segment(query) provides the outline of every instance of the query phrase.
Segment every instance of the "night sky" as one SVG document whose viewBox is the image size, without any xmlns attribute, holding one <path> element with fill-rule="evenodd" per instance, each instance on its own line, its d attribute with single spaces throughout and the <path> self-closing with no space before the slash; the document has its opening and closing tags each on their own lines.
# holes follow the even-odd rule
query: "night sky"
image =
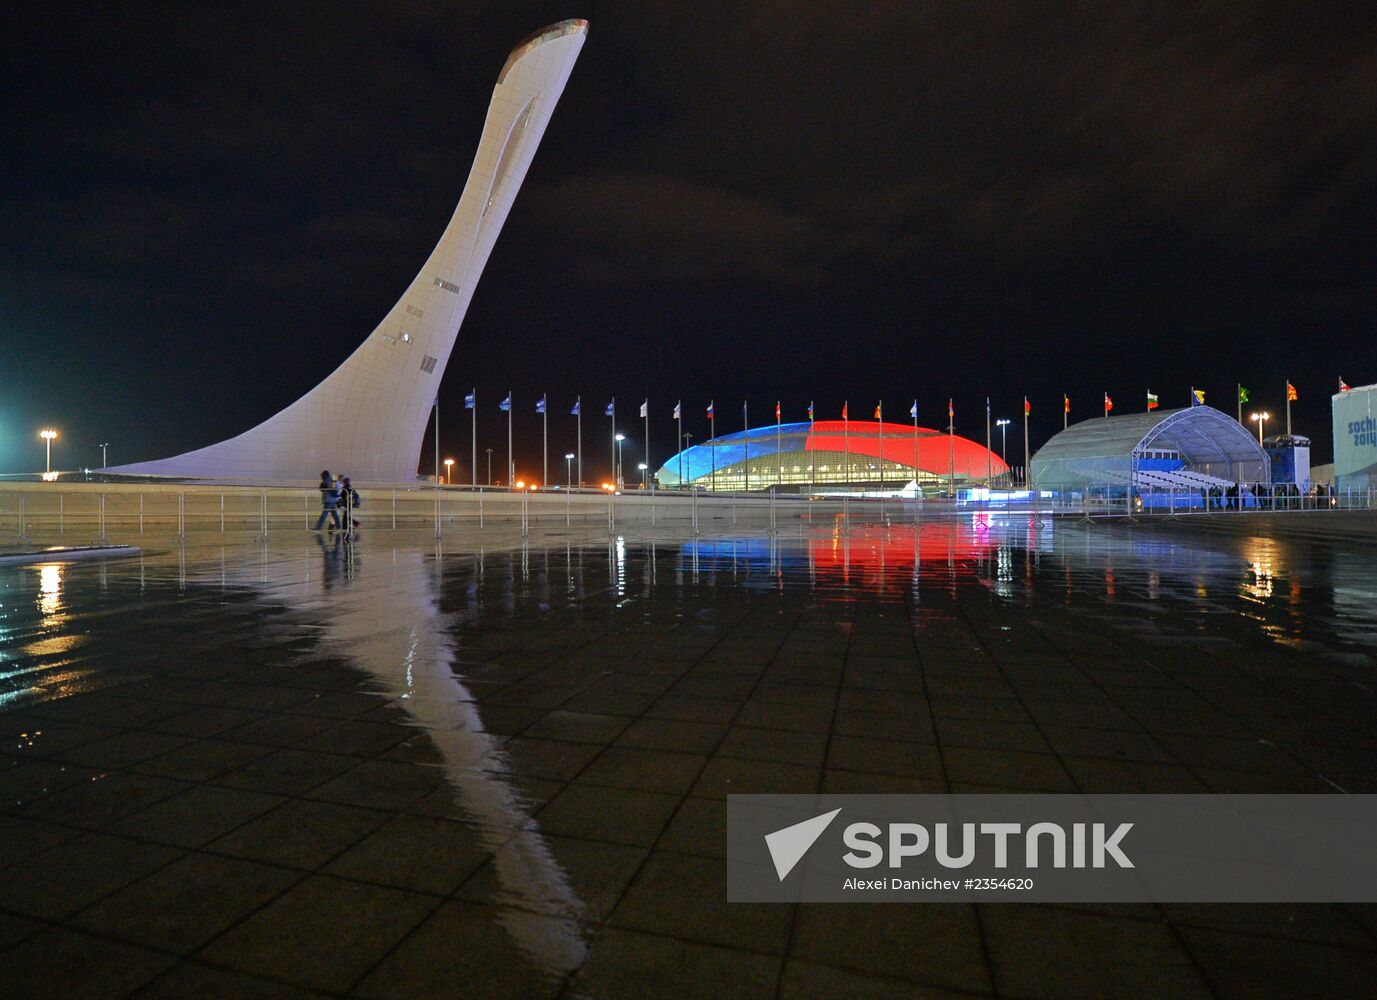
<svg viewBox="0 0 1377 1000">
<path fill-rule="evenodd" d="M 462 396 L 478 386 L 480 446 L 506 451 L 501 395 L 515 391 L 519 468 L 539 466 L 538 395 L 551 394 L 552 456 L 572 446 L 574 395 L 585 398 L 585 475 L 605 475 L 610 396 L 640 442 L 636 406 L 651 397 L 653 460 L 668 456 L 673 401 L 684 399 L 687 431 L 706 436 L 705 404 L 716 398 L 719 432 L 738 429 L 741 401 L 765 424 L 780 397 L 786 419 L 838 417 L 843 398 L 865 417 L 879 398 L 900 422 L 917 395 L 923 424 L 939 426 L 954 395 L 958 433 L 983 438 L 984 398 L 1017 422 L 1024 392 L 1031 396 L 1033 448 L 1061 426 L 1061 392 L 1071 393 L 1074 419 L 1097 415 L 1106 389 L 1120 412 L 1142 409 L 1149 388 L 1168 406 L 1185 405 L 1192 383 L 1230 413 L 1237 381 L 1279 415 L 1288 377 L 1300 390 L 1294 428 L 1315 438 L 1316 462 L 1330 459 L 1329 398 L 1342 374 L 1353 386 L 1377 380 L 1372 319 L 1377 283 L 1377 24 L 1363 5 L 1223 3 L 1194 7 L 1135 4 L 554 3 L 374 4 L 29 6 L 7 16 L 0 183 L 0 473 L 42 468 L 40 425 L 58 426 L 57 466 L 99 466 L 98 441 L 110 441 L 112 464 L 165 456 L 235 435 L 301 395 L 352 352 L 406 287 L 448 222 L 469 169 L 492 87 L 507 53 L 524 35 L 561 18 L 587 17 L 590 35 L 472 303 L 444 379 L 442 438 L 467 479 L 469 427 Z"/>
</svg>

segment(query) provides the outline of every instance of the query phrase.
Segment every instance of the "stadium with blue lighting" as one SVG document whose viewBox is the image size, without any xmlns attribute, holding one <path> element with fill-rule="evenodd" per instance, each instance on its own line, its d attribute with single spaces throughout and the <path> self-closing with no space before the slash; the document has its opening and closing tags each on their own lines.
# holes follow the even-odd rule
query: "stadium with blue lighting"
<svg viewBox="0 0 1377 1000">
<path fill-rule="evenodd" d="M 925 427 L 868 421 L 817 421 L 764 426 L 724 435 L 693 446 L 671 457 L 655 474 L 661 488 L 689 487 L 725 491 L 777 489 L 801 493 L 820 488 L 901 489 L 914 483 L 927 493 L 979 484 L 1007 484 L 1010 470 L 1000 456 L 973 440 Z"/>
</svg>

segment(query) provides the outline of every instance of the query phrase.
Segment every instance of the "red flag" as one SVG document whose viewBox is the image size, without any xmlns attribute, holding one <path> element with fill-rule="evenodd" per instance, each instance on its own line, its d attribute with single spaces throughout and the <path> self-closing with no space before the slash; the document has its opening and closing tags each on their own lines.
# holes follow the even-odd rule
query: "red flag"
<svg viewBox="0 0 1377 1000">
<path fill-rule="evenodd" d="M 849 419 L 848 416 L 848 404 L 844 402 L 842 409 L 842 418 L 844 421 Z"/>
<path fill-rule="evenodd" d="M 1296 389 L 1288 380 L 1287 385 L 1287 401 L 1298 401 L 1298 394 Z"/>
<path fill-rule="evenodd" d="M 874 419 L 879 420 L 881 419 L 881 405 L 877 404 L 874 414 Z"/>
<path fill-rule="evenodd" d="M 781 406 L 779 401 L 776 402 L 775 412 L 777 423 L 781 420 Z"/>
<path fill-rule="evenodd" d="M 1064 413 L 1069 414 L 1070 410 L 1070 404 L 1069 395 L 1064 394 Z"/>
<path fill-rule="evenodd" d="M 949 403 L 948 412 L 949 418 L 954 418 L 954 406 L 953 402 L 949 397 Z"/>
<path fill-rule="evenodd" d="M 1113 402 L 1109 394 L 1106 392 L 1104 396 L 1104 408 L 1107 413 L 1113 409 Z"/>
<path fill-rule="evenodd" d="M 1031 406 L 1029 400 L 1025 396 L 1024 412 L 1027 417 L 1031 412 Z"/>
<path fill-rule="evenodd" d="M 1350 390 L 1350 386 L 1345 382 L 1341 376 L 1339 378 L 1339 390 L 1342 392 L 1346 392 Z"/>
</svg>

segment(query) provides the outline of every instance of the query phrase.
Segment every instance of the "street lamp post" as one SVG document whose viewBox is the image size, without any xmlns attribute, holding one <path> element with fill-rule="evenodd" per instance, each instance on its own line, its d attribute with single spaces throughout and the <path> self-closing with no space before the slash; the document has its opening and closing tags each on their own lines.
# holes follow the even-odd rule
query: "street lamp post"
<svg viewBox="0 0 1377 1000">
<path fill-rule="evenodd" d="M 1007 426 L 1012 422 L 1007 419 L 998 419 L 995 424 L 1001 429 L 1001 457 L 1007 467 L 1007 455 L 1006 451 L 1007 439 Z"/>
<path fill-rule="evenodd" d="M 57 437 L 57 431 L 52 429 L 45 428 L 41 430 L 39 436 L 45 440 L 46 452 L 46 464 L 45 473 L 51 473 L 51 441 Z"/>
<path fill-rule="evenodd" d="M 616 467 L 614 470 L 614 483 L 618 489 L 624 489 L 624 484 L 622 470 L 622 446 L 627 436 L 618 432 L 615 436 L 615 440 L 617 447 Z"/>
<path fill-rule="evenodd" d="M 638 468 L 641 472 L 642 476 L 642 489 L 644 490 L 648 488 L 648 464 L 643 462 L 638 464 Z"/>
<path fill-rule="evenodd" d="M 1260 447 L 1263 443 L 1263 429 L 1266 420 L 1270 419 L 1270 413 L 1265 411 L 1251 413 L 1250 419 L 1257 423 L 1257 428 L 1258 440 Z"/>
<path fill-rule="evenodd" d="M 446 470 L 445 481 L 447 485 L 452 483 L 452 467 L 455 463 L 454 458 L 446 458 L 443 463 Z"/>
<path fill-rule="evenodd" d="M 572 462 L 575 457 L 575 453 L 571 452 L 565 454 L 566 466 L 566 489 L 572 488 Z"/>
<path fill-rule="evenodd" d="M 491 470 L 492 448 L 485 449 L 487 457 L 487 484 L 490 488 L 492 484 Z"/>
<path fill-rule="evenodd" d="M 99 445 L 102 450 L 102 468 L 108 467 L 107 451 L 108 443 L 102 443 Z"/>
</svg>

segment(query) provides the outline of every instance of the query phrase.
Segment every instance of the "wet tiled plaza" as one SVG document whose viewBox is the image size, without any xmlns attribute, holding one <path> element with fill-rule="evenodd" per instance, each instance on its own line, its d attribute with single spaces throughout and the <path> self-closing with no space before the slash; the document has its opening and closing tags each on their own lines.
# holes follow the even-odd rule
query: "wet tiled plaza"
<svg viewBox="0 0 1377 1000">
<path fill-rule="evenodd" d="M 1317 535 L 1260 522 L 1219 532 L 1188 524 L 1090 525 L 1013 515 L 913 522 L 788 524 L 777 537 L 741 526 L 728 536 L 541 530 L 525 541 L 510 527 L 435 540 L 427 533 L 377 532 L 350 543 L 304 533 L 222 548 L 148 544 L 141 559 L 0 568 L 0 965 L 4 996 L 783 997 L 1343 996 L 1368 992 L 1377 974 L 1377 908 L 1346 906 L 727 905 L 725 886 L 725 795 L 735 792 L 1040 791 L 1377 793 L 1377 698 L 1374 694 L 1377 564 L 1369 526 Z"/>
</svg>

